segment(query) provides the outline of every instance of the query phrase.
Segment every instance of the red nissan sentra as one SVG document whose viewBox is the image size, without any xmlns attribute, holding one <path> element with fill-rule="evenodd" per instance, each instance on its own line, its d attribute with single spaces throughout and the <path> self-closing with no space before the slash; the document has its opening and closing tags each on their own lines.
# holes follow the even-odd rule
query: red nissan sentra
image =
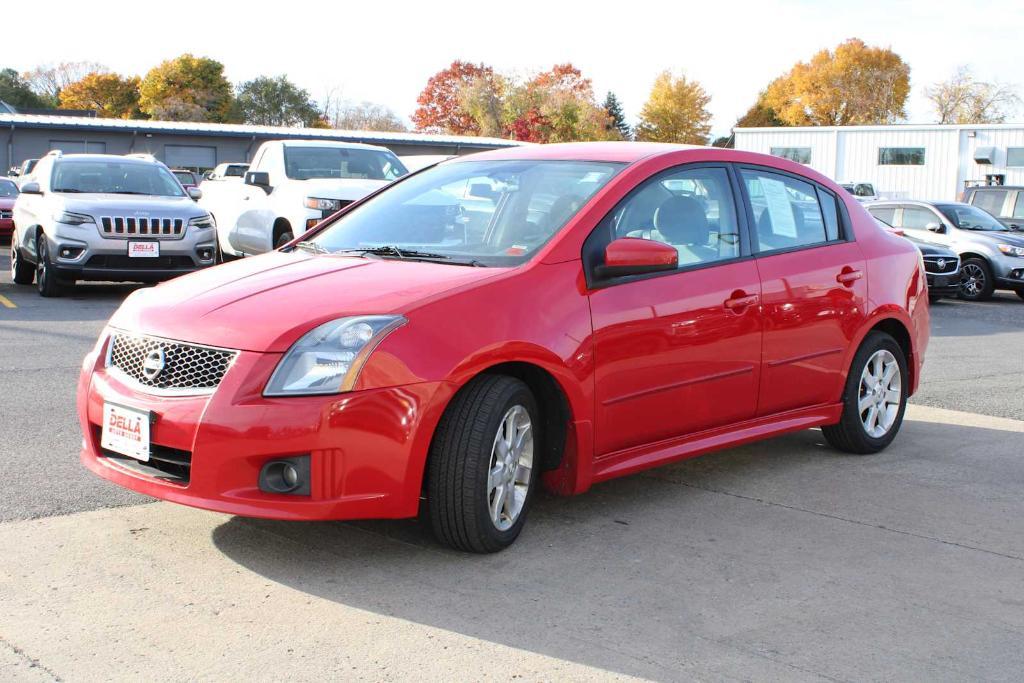
<svg viewBox="0 0 1024 683">
<path fill-rule="evenodd" d="M 539 485 L 561 494 L 581 494 L 596 482 L 784 432 L 820 426 L 829 443 L 849 453 L 877 453 L 894 439 L 919 378 L 928 337 L 927 281 L 915 246 L 882 230 L 853 197 L 827 178 L 785 159 L 729 150 L 632 143 L 595 143 L 520 147 L 454 159 L 396 182 L 338 214 L 276 252 L 219 266 L 136 292 L 124 302 L 83 364 L 78 395 L 84 465 L 112 482 L 158 498 L 237 515 L 295 520 L 414 517 L 422 508 L 441 542 L 478 553 L 501 550 L 517 538 Z"/>
</svg>

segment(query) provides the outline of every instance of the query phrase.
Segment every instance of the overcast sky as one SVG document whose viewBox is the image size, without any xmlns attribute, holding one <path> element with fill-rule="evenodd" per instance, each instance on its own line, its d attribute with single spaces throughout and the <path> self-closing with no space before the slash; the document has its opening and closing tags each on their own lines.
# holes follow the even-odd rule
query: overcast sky
<svg viewBox="0 0 1024 683">
<path fill-rule="evenodd" d="M 285 73 L 319 100 L 333 90 L 354 101 L 369 100 L 385 104 L 406 119 L 416 107 L 415 99 L 430 75 L 457 59 L 486 62 L 501 71 L 527 73 L 571 60 L 591 79 L 600 100 L 609 89 L 621 98 L 631 119 L 639 112 L 656 74 L 667 67 L 701 81 L 710 94 L 714 134 L 725 134 L 769 81 L 818 50 L 857 36 L 872 45 L 889 46 L 911 65 L 912 93 L 907 112 L 910 122 L 933 122 L 933 115 L 922 95 L 923 86 L 948 77 L 958 64 L 971 64 L 977 76 L 1024 86 L 1019 66 L 1024 62 L 1024 3 L 947 0 L 829 1 L 769 0 L 720 2 L 651 2 L 640 0 L 569 2 L 523 0 L 503 2 L 439 0 L 414 2 L 180 2 L 168 3 L 62 0 L 4 3 L 0 64 L 22 71 L 41 63 L 69 60 L 94 60 L 124 74 L 141 74 L 160 61 L 188 51 L 224 62 L 227 78 L 237 83 L 260 75 Z"/>
</svg>

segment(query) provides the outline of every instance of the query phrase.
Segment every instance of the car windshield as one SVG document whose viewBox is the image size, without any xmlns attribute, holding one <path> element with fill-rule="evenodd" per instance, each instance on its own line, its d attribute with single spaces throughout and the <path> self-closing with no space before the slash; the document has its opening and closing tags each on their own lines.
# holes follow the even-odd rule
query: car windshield
<svg viewBox="0 0 1024 683">
<path fill-rule="evenodd" d="M 559 231 L 580 208 L 622 168 L 622 164 L 598 162 L 509 160 L 448 163 L 428 169 L 398 184 L 342 216 L 310 241 L 317 251 L 372 251 L 386 258 L 417 258 L 459 265 L 514 266 L 524 262 Z"/>
<path fill-rule="evenodd" d="M 0 197 L 9 198 L 17 197 L 19 195 L 19 191 L 15 183 L 11 181 L 3 179 L 0 179 Z"/>
<path fill-rule="evenodd" d="M 184 196 L 183 190 L 170 171 L 161 166 L 154 164 L 116 160 L 90 160 L 86 161 L 64 160 L 57 164 L 53 174 L 52 192 L 132 194 L 179 197 Z"/>
<path fill-rule="evenodd" d="M 243 177 L 249 165 L 236 164 L 226 166 L 224 173 L 224 177 Z"/>
<path fill-rule="evenodd" d="M 318 178 L 365 179 L 391 181 L 409 173 L 395 155 L 390 152 L 371 149 L 328 147 L 285 146 L 284 157 L 287 177 L 301 180 Z"/>
<path fill-rule="evenodd" d="M 963 205 L 936 205 L 938 209 L 957 227 L 966 230 L 991 231 L 1007 231 L 1010 230 L 988 213 L 973 206 Z"/>
</svg>

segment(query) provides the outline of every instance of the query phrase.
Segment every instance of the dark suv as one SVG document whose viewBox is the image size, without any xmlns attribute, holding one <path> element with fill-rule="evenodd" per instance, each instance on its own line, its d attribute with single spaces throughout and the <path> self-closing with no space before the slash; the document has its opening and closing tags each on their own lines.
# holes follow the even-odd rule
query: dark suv
<svg viewBox="0 0 1024 683">
<path fill-rule="evenodd" d="M 1002 223 L 1012 230 L 1024 230 L 1024 186 L 982 186 L 969 188 L 965 191 L 963 201 L 984 210 L 994 216 Z"/>
</svg>

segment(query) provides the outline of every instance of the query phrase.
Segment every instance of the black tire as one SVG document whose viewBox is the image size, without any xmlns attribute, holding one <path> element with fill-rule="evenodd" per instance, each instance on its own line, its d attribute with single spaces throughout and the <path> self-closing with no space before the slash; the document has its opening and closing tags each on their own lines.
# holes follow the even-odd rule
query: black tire
<svg viewBox="0 0 1024 683">
<path fill-rule="evenodd" d="M 836 449 L 855 454 L 871 454 L 879 452 L 888 446 L 900 430 L 907 403 L 910 379 L 903 350 L 893 337 L 883 332 L 873 330 L 865 339 L 854 357 L 842 396 L 843 412 L 840 420 L 836 425 L 822 426 L 822 432 L 827 441 Z M 881 349 L 890 352 L 897 361 L 901 380 L 900 401 L 894 422 L 885 434 L 877 438 L 869 434 L 863 423 L 859 406 L 861 395 L 861 380 L 866 364 Z"/>
<path fill-rule="evenodd" d="M 1020 290 L 1016 290 L 1016 293 L 1019 298 L 1024 299 L 1024 289 L 1018 289 Z"/>
<path fill-rule="evenodd" d="M 539 455 L 541 451 L 540 414 L 534 397 L 526 384 L 515 378 L 502 375 L 482 375 L 469 382 L 454 398 L 443 416 L 433 440 L 429 456 L 427 491 L 427 510 L 434 533 L 440 542 L 455 549 L 478 553 L 493 553 L 504 549 L 516 540 L 525 522 L 531 501 L 538 485 Z M 516 406 L 522 406 L 529 416 L 533 441 L 533 459 L 522 509 L 509 528 L 502 530 L 492 520 L 489 504 L 490 487 L 488 481 L 492 451 L 506 414 Z"/>
<path fill-rule="evenodd" d="M 964 260 L 961 267 L 962 277 L 959 298 L 970 301 L 985 301 L 991 299 L 995 286 L 994 277 L 990 266 L 987 261 L 981 258 L 974 257 Z"/>
<path fill-rule="evenodd" d="M 293 239 L 293 233 L 289 230 L 280 234 L 277 239 L 273 248 L 277 249 L 282 247 Z"/>
<path fill-rule="evenodd" d="M 11 276 L 14 283 L 20 285 L 32 285 L 35 275 L 35 268 L 29 263 L 25 261 L 18 246 L 19 241 L 17 236 L 13 236 L 11 246 Z"/>
<path fill-rule="evenodd" d="M 63 283 L 59 281 L 52 267 L 49 257 L 48 241 L 44 234 L 40 234 L 37 238 L 37 262 L 35 275 L 37 288 L 40 295 L 44 297 L 60 297 L 63 293 Z"/>
<path fill-rule="evenodd" d="M 942 296 L 936 295 L 930 295 L 929 298 L 929 302 L 930 304 L 934 304 L 942 300 L 943 298 Z"/>
</svg>

